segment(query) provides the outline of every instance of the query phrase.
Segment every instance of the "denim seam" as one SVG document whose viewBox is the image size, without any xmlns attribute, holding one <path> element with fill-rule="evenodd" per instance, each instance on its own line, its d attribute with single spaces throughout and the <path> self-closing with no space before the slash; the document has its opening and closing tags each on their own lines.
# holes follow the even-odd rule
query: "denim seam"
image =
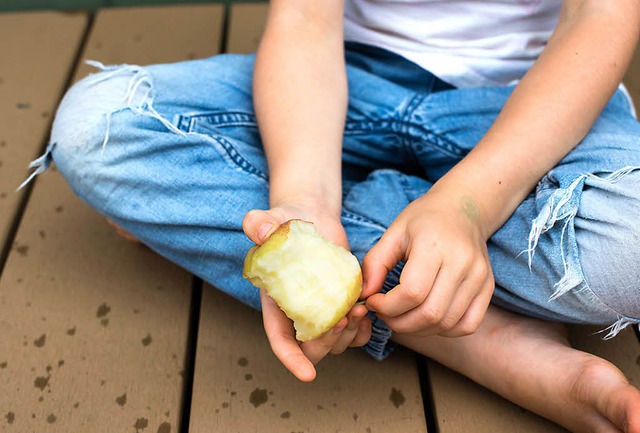
<svg viewBox="0 0 640 433">
<path fill-rule="evenodd" d="M 386 227 L 366 217 L 349 210 L 347 210 L 343 205 L 342 213 L 341 217 L 362 223 L 364 223 L 376 228 L 384 232 L 386 229 Z"/>
<path fill-rule="evenodd" d="M 177 127 L 184 132 L 192 133 L 196 122 L 198 121 L 217 127 L 249 126 L 257 128 L 257 122 L 254 116 L 245 112 L 232 112 L 226 111 L 223 113 L 218 113 L 184 114 L 179 115 L 177 122 Z"/>
<path fill-rule="evenodd" d="M 252 164 L 238 152 L 232 142 L 219 135 L 213 135 L 205 134 L 193 131 L 197 120 L 218 127 L 243 126 L 253 126 L 258 127 L 254 116 L 243 112 L 226 112 L 217 114 L 203 114 L 191 116 L 183 114 L 178 116 L 176 122 L 177 128 L 189 134 L 204 136 L 220 145 L 226 154 L 227 158 L 233 165 L 246 173 L 257 177 L 265 181 L 269 180 L 267 174 L 260 170 Z"/>
<path fill-rule="evenodd" d="M 224 150 L 230 161 L 238 168 L 246 173 L 257 177 L 264 181 L 268 181 L 268 176 L 252 164 L 240 154 L 229 140 L 227 140 L 222 137 L 211 137 L 205 134 L 205 136 L 218 143 Z"/>
<path fill-rule="evenodd" d="M 403 145 L 414 157 L 417 161 L 419 159 L 416 153 L 416 144 L 422 144 L 427 143 L 449 157 L 455 158 L 459 158 L 465 155 L 466 151 L 452 141 L 435 132 L 426 126 L 425 122 L 419 122 L 414 119 L 417 108 L 428 98 L 429 94 L 417 94 L 410 101 L 401 118 L 402 128 Z"/>
</svg>

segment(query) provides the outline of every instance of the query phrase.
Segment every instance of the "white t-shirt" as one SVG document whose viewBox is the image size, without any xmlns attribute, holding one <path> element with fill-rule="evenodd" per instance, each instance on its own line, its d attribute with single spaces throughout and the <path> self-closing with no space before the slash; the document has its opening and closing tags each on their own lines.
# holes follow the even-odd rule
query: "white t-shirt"
<svg viewBox="0 0 640 433">
<path fill-rule="evenodd" d="M 519 80 L 540 54 L 558 21 L 562 0 L 345 0 L 345 39 L 378 46 L 403 56 L 456 87 L 471 87 L 507 85 Z"/>
</svg>

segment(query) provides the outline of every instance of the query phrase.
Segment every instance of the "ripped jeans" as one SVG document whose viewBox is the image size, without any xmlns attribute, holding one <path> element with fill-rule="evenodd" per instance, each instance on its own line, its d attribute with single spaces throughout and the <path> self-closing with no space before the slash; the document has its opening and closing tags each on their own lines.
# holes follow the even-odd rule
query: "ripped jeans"
<svg viewBox="0 0 640 433">
<path fill-rule="evenodd" d="M 242 231 L 241 222 L 247 210 L 268 208 L 268 171 L 252 106 L 253 55 L 221 55 L 212 58 L 164 65 L 106 67 L 75 85 L 66 95 L 59 108 L 46 154 L 33 163 L 39 173 L 53 160 L 71 187 L 82 199 L 162 255 L 244 303 L 260 309 L 259 292 L 241 276 L 242 261 L 251 244 Z M 514 312 L 552 321 L 599 324 L 613 335 L 627 325 L 640 322 L 640 125 L 624 92 L 617 91 L 587 137 L 543 179 L 487 244 L 497 286 L 492 303 Z M 346 55 L 350 97 L 343 142 L 343 201 L 342 220 L 354 253 L 361 260 L 396 216 L 469 152 L 489 128 L 511 91 L 510 87 L 455 89 L 412 63 L 385 51 L 348 43 Z M 388 327 L 374 316 L 373 337 L 364 349 L 380 360 L 393 348 Z M 401 264 L 388 275 L 385 291 L 397 285 Z"/>
</svg>

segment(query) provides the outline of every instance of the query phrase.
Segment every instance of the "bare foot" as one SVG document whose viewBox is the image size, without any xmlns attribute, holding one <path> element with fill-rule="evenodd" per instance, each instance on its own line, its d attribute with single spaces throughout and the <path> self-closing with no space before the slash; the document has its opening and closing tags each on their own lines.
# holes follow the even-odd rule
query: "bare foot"
<svg viewBox="0 0 640 433">
<path fill-rule="evenodd" d="M 134 236 L 112 221 L 107 219 L 107 223 L 113 227 L 114 227 L 116 231 L 121 237 L 130 242 L 135 243 L 141 243 L 139 239 Z"/>
<path fill-rule="evenodd" d="M 574 432 L 624 433 L 640 433 L 640 391 L 631 385 L 620 370 L 606 360 L 570 347 L 563 326 L 515 315 L 490 306 L 483 324 L 475 334 L 459 338 L 433 337 L 416 337 L 408 335 L 394 335 L 394 340 L 457 371 L 519 405 L 548 418 Z"/>
</svg>

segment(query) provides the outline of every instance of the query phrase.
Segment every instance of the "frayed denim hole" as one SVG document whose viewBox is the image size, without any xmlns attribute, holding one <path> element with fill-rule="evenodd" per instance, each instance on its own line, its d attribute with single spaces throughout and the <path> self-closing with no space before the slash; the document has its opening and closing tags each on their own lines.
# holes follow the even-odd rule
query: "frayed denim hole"
<svg viewBox="0 0 640 433">
<path fill-rule="evenodd" d="M 631 315 L 625 314 L 617 310 L 619 307 L 612 307 L 595 292 L 587 284 L 583 291 L 587 293 L 591 302 L 602 305 L 617 315 L 617 320 L 607 327 L 597 332 L 600 334 L 605 334 L 602 339 L 607 340 L 613 338 L 620 332 L 631 325 L 636 325 L 640 323 L 640 317 L 635 316 L 639 313 Z M 640 170 L 640 166 L 627 166 L 612 172 L 592 174 L 587 175 L 587 181 L 595 181 L 596 183 L 613 184 L 630 179 L 627 188 L 634 191 L 640 191 L 640 176 L 637 176 Z M 638 202 L 639 192 L 635 195 L 626 197 L 631 200 Z M 629 239 L 635 237 L 634 233 L 629 233 Z M 626 284 L 621 281 L 618 283 L 623 286 L 627 286 L 628 282 Z M 629 254 L 634 254 L 635 249 Z M 633 172 L 634 176 L 628 176 L 632 174 Z M 629 283 L 633 286 L 633 282 Z"/>
<path fill-rule="evenodd" d="M 640 167 L 628 166 L 605 175 L 583 174 L 579 176 L 567 187 L 555 190 L 549 197 L 537 216 L 532 222 L 532 226 L 529 235 L 529 248 L 520 254 L 527 253 L 529 257 L 529 266 L 531 270 L 536 247 L 540 236 L 554 227 L 558 221 L 562 223 L 561 231 L 560 252 L 563 261 L 564 275 L 554 286 L 555 292 L 549 297 L 549 303 L 571 291 L 575 291 L 587 296 L 587 302 L 593 307 L 603 311 L 613 311 L 589 287 L 583 272 L 578 253 L 578 249 L 574 226 L 574 222 L 580 202 L 582 192 L 586 179 L 591 178 L 615 183 Z M 618 314 L 617 320 L 611 325 L 602 331 L 607 333 L 605 339 L 613 338 L 620 331 L 630 325 L 640 322 L 640 319 L 632 318 Z"/>
</svg>

